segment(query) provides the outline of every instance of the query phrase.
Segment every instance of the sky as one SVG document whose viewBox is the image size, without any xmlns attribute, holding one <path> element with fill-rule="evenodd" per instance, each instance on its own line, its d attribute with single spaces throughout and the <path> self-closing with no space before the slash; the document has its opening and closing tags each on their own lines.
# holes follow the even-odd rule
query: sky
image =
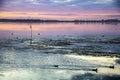
<svg viewBox="0 0 120 80">
<path fill-rule="evenodd" d="M 14 19 L 12 18 L 19 19 L 17 18 L 28 19 L 58 19 L 62 20 L 67 19 L 67 20 L 76 19 L 117 19 L 115 18 L 120 19 L 120 0 L 0 0 L 0 18 L 7 18 Z"/>
</svg>

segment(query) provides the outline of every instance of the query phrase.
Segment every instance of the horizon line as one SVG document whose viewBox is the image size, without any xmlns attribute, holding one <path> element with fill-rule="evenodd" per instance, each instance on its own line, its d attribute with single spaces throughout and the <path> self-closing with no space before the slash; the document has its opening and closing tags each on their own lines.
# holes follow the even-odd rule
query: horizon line
<svg viewBox="0 0 120 80">
<path fill-rule="evenodd" d="M 83 19 L 78 19 L 64 20 L 50 19 L 25 19 L 27 18 L 23 19 L 18 19 L 20 18 L 16 19 L 9 19 L 5 18 L 7 19 L 1 19 L 0 17 L 0 22 L 115 22 L 120 23 L 120 19 L 98 19 L 100 20 L 93 19 L 95 20 L 91 19 L 92 20 L 85 19 L 87 20 Z"/>
</svg>

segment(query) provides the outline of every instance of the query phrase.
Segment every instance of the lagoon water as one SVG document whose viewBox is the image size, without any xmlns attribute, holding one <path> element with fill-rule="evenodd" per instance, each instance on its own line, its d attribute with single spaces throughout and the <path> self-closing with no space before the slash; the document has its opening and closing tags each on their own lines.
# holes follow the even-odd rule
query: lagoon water
<svg viewBox="0 0 120 80">
<path fill-rule="evenodd" d="M 7 38 L 16 36 L 14 37 L 28 37 L 29 39 L 30 33 L 30 25 L 32 25 L 33 35 L 33 37 L 48 37 L 60 35 L 61 36 L 65 35 L 70 36 L 98 36 L 105 35 L 109 36 L 112 35 L 112 36 L 116 35 L 120 35 L 120 23 L 30 23 L 32 24 L 28 23 L 2 23 L 1 21 L 0 26 L 0 38 L 6 37 Z M 14 33 L 14 36 L 11 36 L 11 33 Z M 40 36 L 38 35 L 39 33 L 40 35 Z"/>
<path fill-rule="evenodd" d="M 120 23 L 30 23 L 16 23 L 4 22 L 0 22 L 0 80 L 119 80 L 120 78 Z M 30 44 L 31 37 L 30 26 L 31 25 L 32 27 L 32 44 Z M 110 68 L 110 66 L 114 66 L 114 68 Z M 98 71 L 94 71 L 97 67 Z"/>
</svg>

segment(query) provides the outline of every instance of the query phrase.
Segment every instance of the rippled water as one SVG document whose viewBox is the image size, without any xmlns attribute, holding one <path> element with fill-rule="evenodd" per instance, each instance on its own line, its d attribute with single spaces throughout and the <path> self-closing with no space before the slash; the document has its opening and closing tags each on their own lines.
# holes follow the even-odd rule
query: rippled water
<svg viewBox="0 0 120 80">
<path fill-rule="evenodd" d="M 30 23 L 32 24 L 24 23 L 0 23 L 0 80 L 119 80 L 120 78 L 120 36 L 119 38 L 120 32 L 120 24 L 108 24 L 94 23 L 96 24 L 90 23 Z M 30 44 L 31 37 L 30 26 L 31 24 L 32 26 L 32 33 L 33 31 L 32 38 L 32 44 Z"/>
</svg>

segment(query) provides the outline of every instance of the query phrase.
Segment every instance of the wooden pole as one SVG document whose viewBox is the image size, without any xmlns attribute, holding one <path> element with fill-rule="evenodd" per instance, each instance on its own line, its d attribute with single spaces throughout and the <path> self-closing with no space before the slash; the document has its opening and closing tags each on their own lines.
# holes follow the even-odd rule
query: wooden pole
<svg viewBox="0 0 120 80">
<path fill-rule="evenodd" d="M 32 44 L 32 26 L 30 24 L 30 31 L 31 35 L 30 44 Z"/>
</svg>

